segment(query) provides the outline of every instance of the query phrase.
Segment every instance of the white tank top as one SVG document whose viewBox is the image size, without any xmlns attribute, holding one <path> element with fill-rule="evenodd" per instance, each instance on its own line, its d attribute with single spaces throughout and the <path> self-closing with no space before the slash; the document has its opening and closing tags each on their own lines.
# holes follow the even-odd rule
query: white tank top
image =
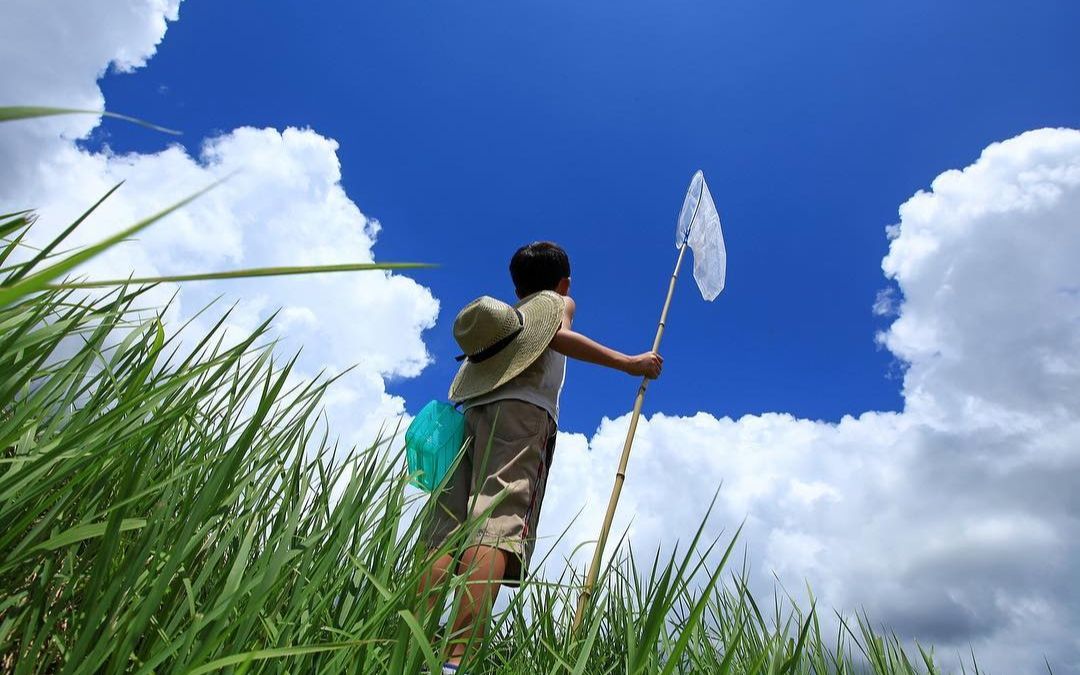
<svg viewBox="0 0 1080 675">
<path fill-rule="evenodd" d="M 559 400 L 565 377 L 566 357 L 548 347 L 537 359 L 521 373 L 491 392 L 467 400 L 462 404 L 465 409 L 500 400 L 513 399 L 531 403 L 546 410 L 557 424 L 559 416 Z"/>
</svg>

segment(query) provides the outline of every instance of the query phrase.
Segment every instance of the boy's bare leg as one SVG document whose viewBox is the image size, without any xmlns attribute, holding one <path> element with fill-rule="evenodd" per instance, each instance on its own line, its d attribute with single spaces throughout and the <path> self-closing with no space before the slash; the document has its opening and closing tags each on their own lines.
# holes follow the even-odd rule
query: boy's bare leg
<svg viewBox="0 0 1080 675">
<path fill-rule="evenodd" d="M 474 645 L 484 638 L 491 609 L 505 575 L 510 554 L 500 549 L 484 546 L 474 546 L 464 551 L 459 567 L 459 572 L 467 575 L 467 584 L 460 590 L 457 600 L 457 614 L 451 633 L 454 637 L 447 660 L 450 664 L 459 664 L 465 656 L 467 646 L 471 641 Z"/>
<path fill-rule="evenodd" d="M 435 607 L 439 594 L 433 590 L 437 586 L 442 584 L 453 571 L 455 562 L 453 555 L 445 554 L 435 559 L 428 571 L 421 578 L 419 589 L 419 597 L 426 597 L 427 610 L 429 614 Z"/>
</svg>

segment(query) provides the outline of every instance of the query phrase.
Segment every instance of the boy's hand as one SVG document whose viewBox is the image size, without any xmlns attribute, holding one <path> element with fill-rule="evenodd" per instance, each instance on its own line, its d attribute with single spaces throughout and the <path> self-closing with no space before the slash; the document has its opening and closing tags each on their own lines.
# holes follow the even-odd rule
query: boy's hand
<svg viewBox="0 0 1080 675">
<path fill-rule="evenodd" d="M 634 356 L 630 357 L 626 370 L 628 374 L 636 376 L 644 376 L 654 380 L 661 374 L 663 359 L 657 352 L 647 352 Z"/>
</svg>

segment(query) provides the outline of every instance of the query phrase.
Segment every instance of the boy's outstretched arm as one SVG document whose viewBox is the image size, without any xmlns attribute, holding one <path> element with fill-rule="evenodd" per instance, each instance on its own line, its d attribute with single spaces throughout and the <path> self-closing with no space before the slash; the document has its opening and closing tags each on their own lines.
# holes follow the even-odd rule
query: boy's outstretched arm
<svg viewBox="0 0 1080 675">
<path fill-rule="evenodd" d="M 658 353 L 648 352 L 631 356 L 609 348 L 579 333 L 570 329 L 576 307 L 574 301 L 569 297 L 565 297 L 565 307 L 562 325 L 550 343 L 551 348 L 567 357 L 612 368 L 636 376 L 644 376 L 655 379 L 661 374 L 663 359 Z"/>
</svg>

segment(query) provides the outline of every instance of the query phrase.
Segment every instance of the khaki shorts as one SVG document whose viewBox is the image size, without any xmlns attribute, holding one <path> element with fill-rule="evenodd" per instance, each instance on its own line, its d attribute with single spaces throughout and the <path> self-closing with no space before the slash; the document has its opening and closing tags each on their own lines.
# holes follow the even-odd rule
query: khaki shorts
<svg viewBox="0 0 1080 675">
<path fill-rule="evenodd" d="M 556 424 L 544 409 L 524 401 L 505 399 L 468 409 L 465 414 L 466 437 L 471 439 L 456 468 L 438 498 L 427 525 L 426 538 L 430 548 L 439 548 L 467 518 L 476 519 L 491 511 L 466 546 L 482 545 L 500 549 L 512 554 L 503 584 L 516 587 L 525 576 L 535 543 L 535 534 L 556 438 Z"/>
</svg>

